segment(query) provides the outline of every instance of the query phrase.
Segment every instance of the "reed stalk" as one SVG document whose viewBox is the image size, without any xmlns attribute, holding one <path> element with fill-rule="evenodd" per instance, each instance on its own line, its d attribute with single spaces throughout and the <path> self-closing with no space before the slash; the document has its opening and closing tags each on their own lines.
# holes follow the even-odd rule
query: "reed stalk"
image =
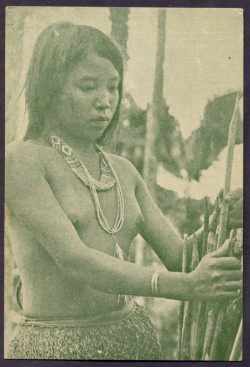
<svg viewBox="0 0 250 367">
<path fill-rule="evenodd" d="M 225 360 L 229 360 L 235 341 L 235 340 L 237 333 L 242 317 L 242 298 L 240 295 L 238 298 L 234 300 L 232 304 L 228 307 L 226 317 L 226 321 L 228 333 L 226 343 L 227 343 L 225 355 Z"/>
<path fill-rule="evenodd" d="M 199 302 L 194 301 L 187 303 L 187 313 L 186 322 L 183 327 L 184 331 L 184 336 L 187 336 L 184 338 L 184 346 L 187 345 L 186 350 L 187 350 L 187 354 L 189 359 L 195 359 L 194 352 L 195 352 L 195 348 L 194 348 L 197 342 L 198 337 L 197 332 L 197 321 L 198 323 L 197 316 L 198 306 Z M 195 270 L 199 263 L 199 257 L 197 237 L 196 236 L 193 232 L 192 252 L 191 271 Z"/>
<path fill-rule="evenodd" d="M 218 307 L 212 307 L 211 304 L 208 304 L 207 318 L 207 322 L 204 340 L 202 359 L 203 360 L 209 360 L 210 353 L 214 334 L 216 326 L 216 323 L 219 311 Z"/>
<path fill-rule="evenodd" d="M 208 303 L 206 301 L 202 301 L 198 303 L 197 312 L 197 321 L 194 326 L 195 327 L 197 328 L 195 333 L 196 335 L 196 341 L 192 341 L 192 359 L 195 360 L 201 360 L 202 358 L 203 350 L 203 346 L 206 333 L 207 319 L 209 308 L 213 307 L 212 306 L 208 307 Z M 209 232 L 207 238 L 207 253 L 209 253 L 215 250 L 216 248 L 216 237 L 214 232 L 210 231 Z M 208 336 L 206 336 L 207 340 Z"/>
<path fill-rule="evenodd" d="M 185 303 L 184 314 L 182 332 L 182 340 L 181 359 L 186 360 L 195 359 L 195 347 L 197 344 L 199 339 L 199 335 L 197 333 L 198 328 L 197 327 L 198 320 L 197 318 L 199 302 L 194 301 Z M 191 272 L 198 266 L 199 262 L 199 256 L 197 238 L 194 232 L 193 237 L 192 247 L 192 251 Z"/>
<path fill-rule="evenodd" d="M 208 359 L 208 356 L 210 352 L 212 341 L 213 334 L 215 327 L 217 317 L 218 313 L 213 309 L 214 305 L 214 303 L 206 302 L 205 305 L 205 311 L 206 309 L 205 318 L 205 324 L 203 334 L 204 332 L 203 343 L 203 349 L 200 354 L 201 354 L 201 359 L 204 360 Z M 210 231 L 208 235 L 207 244 L 207 254 L 216 250 L 217 246 L 216 234 L 211 231 Z"/>
<path fill-rule="evenodd" d="M 190 306 L 191 317 L 192 321 L 191 329 L 190 346 L 190 355 L 192 360 L 201 359 L 201 353 L 203 341 L 204 333 L 204 323 L 206 312 L 206 302 L 193 302 Z M 209 223 L 208 202 L 207 196 L 204 200 L 204 226 L 203 239 L 202 250 L 203 248 L 202 254 L 204 257 L 204 251 L 206 251 L 207 243 L 207 239 Z M 199 258 L 197 237 L 193 233 L 194 242 L 193 240 L 192 256 L 191 271 L 192 271 L 198 266 L 199 262 Z"/>
<path fill-rule="evenodd" d="M 224 338 L 225 334 L 225 326 L 229 325 L 225 325 L 225 320 L 227 312 L 228 308 L 229 309 L 233 302 L 230 303 L 222 306 L 222 307 L 219 311 L 218 317 L 217 320 L 216 327 L 213 338 L 209 359 L 212 360 L 223 360 L 225 357 L 225 345 L 223 345 L 222 340 L 221 342 L 223 336 Z M 229 252 L 229 256 L 233 256 L 234 252 L 234 246 L 237 234 L 237 229 L 233 229 L 230 233 L 230 242 L 229 246 L 230 248 Z"/>
<path fill-rule="evenodd" d="M 229 361 L 238 361 L 242 360 L 242 339 L 243 327 L 243 323 L 242 318 L 240 324 L 235 340 L 235 343 L 234 343 L 232 351 L 230 356 Z"/>
<path fill-rule="evenodd" d="M 185 304 L 183 323 L 182 334 L 182 342 L 181 359 L 190 360 L 200 359 L 202 355 L 202 347 L 205 330 L 206 302 L 199 302 L 193 301 Z M 206 196 L 204 199 L 204 227 L 202 249 L 202 256 L 206 255 L 207 249 L 207 243 L 209 227 L 209 216 L 208 199 Z M 197 238 L 194 232 L 193 237 L 192 248 L 192 252 L 191 271 L 195 270 L 199 263 L 199 256 Z"/>
<path fill-rule="evenodd" d="M 224 327 L 224 323 L 226 312 L 228 306 L 227 304 L 225 305 L 221 305 L 220 310 L 219 308 L 218 316 L 216 322 L 216 326 L 214 332 L 211 348 L 209 356 L 209 360 L 223 360 L 224 358 L 223 349 L 224 349 L 221 345 L 221 340 L 223 337 L 225 333 Z"/>
<path fill-rule="evenodd" d="M 204 199 L 204 225 L 203 236 L 202 253 L 202 257 L 206 255 L 207 251 L 207 241 L 209 229 L 209 204 L 207 195 Z"/>
<path fill-rule="evenodd" d="M 191 336 L 192 317 L 192 313 L 191 311 L 193 302 L 186 302 L 185 300 L 184 305 L 184 309 L 183 326 L 182 330 L 181 353 L 181 360 L 190 360 L 191 358 L 190 342 Z"/>
<path fill-rule="evenodd" d="M 218 235 L 217 248 L 219 248 L 223 244 L 226 238 L 226 234 L 228 218 L 228 202 L 224 200 L 225 196 L 230 192 L 233 158 L 237 126 L 238 119 L 236 117 L 235 119 L 238 106 L 239 96 L 238 92 L 235 103 L 234 110 L 230 124 L 229 128 L 228 141 L 227 147 L 228 148 L 225 179 L 223 197 L 222 206 L 220 214 L 219 225 L 219 231 Z M 220 305 L 216 305 L 214 309 L 212 309 L 208 315 L 208 322 L 207 326 L 206 333 L 207 338 L 205 338 L 206 343 L 203 350 L 203 358 L 206 360 L 216 359 L 215 355 L 216 351 L 217 343 L 221 329 L 224 318 L 225 312 L 225 308 L 220 309 Z"/>
<path fill-rule="evenodd" d="M 223 198 L 230 192 L 231 181 L 232 171 L 233 159 L 235 143 L 237 127 L 238 123 L 238 118 L 236 118 L 236 115 L 238 107 L 239 97 L 239 92 L 235 102 L 234 110 L 230 124 L 229 128 L 228 141 L 227 145 L 228 149 L 227 155 L 226 170 L 224 187 Z M 227 225 L 228 217 L 228 203 L 224 199 L 222 202 L 222 206 L 220 214 L 219 226 L 219 234 L 217 247 L 220 247 L 224 243 L 226 236 Z"/>
<path fill-rule="evenodd" d="M 185 301 L 181 301 L 180 305 L 179 314 L 179 336 L 178 355 L 178 359 L 180 360 L 182 356 L 182 341 L 183 329 L 183 325 L 185 306 Z M 188 235 L 186 234 L 184 234 L 183 248 L 182 255 L 182 272 L 184 272 L 184 274 L 187 270 L 187 241 Z"/>
</svg>

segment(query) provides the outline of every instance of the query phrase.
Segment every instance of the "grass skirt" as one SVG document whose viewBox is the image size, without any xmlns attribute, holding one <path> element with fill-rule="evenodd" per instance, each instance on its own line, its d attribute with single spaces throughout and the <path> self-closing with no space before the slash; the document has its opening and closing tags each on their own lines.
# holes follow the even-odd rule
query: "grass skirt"
<svg viewBox="0 0 250 367">
<path fill-rule="evenodd" d="M 112 317 L 99 319 L 94 318 L 92 322 L 73 320 L 74 325 L 70 322 L 39 322 L 25 321 L 17 326 L 13 338 L 9 345 L 7 355 L 7 359 L 53 359 L 76 360 L 93 360 L 97 359 L 102 360 L 161 360 L 161 354 L 160 346 L 153 326 L 149 318 L 144 309 L 135 303 L 129 312 L 125 312 L 121 318 Z"/>
</svg>

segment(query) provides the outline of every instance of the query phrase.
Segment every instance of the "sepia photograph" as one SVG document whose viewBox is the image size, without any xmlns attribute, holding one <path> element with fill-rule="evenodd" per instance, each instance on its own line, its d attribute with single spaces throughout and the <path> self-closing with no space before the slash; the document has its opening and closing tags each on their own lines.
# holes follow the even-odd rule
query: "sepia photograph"
<svg viewBox="0 0 250 367">
<path fill-rule="evenodd" d="M 10 6 L 5 9 L 5 194 L 4 263 L 4 358 L 9 360 L 156 361 L 242 361 L 243 293 L 243 8 L 201 8 Z"/>
</svg>

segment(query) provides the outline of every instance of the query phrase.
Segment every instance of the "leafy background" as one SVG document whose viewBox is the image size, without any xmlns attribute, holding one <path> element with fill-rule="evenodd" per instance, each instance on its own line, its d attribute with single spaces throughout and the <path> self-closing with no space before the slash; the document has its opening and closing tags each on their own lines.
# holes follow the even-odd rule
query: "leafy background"
<svg viewBox="0 0 250 367">
<path fill-rule="evenodd" d="M 185 233 L 190 234 L 201 226 L 203 217 L 203 198 L 206 194 L 210 199 L 210 212 L 213 208 L 213 201 L 223 184 L 224 178 L 228 129 L 238 90 L 242 88 L 243 58 L 242 13 L 240 9 L 167 9 L 165 34 L 166 38 L 165 45 L 159 45 L 157 38 L 157 9 L 149 8 L 82 8 L 12 7 L 7 9 L 6 18 L 6 144 L 15 139 L 21 139 L 27 124 L 27 115 L 25 109 L 23 87 L 32 50 L 38 34 L 50 23 L 61 20 L 68 20 L 75 23 L 92 25 L 109 34 L 120 44 L 126 62 L 125 87 L 119 126 L 111 144 L 106 149 L 114 151 L 130 160 L 143 176 L 147 160 L 145 149 L 147 142 L 146 134 L 156 74 L 155 65 L 157 47 L 165 47 L 165 56 L 163 67 L 164 78 L 161 101 L 157 107 L 157 131 L 154 144 L 155 148 L 153 152 L 156 160 L 156 169 L 152 173 L 155 183 L 152 194 L 162 211 L 178 230 L 181 235 Z M 145 306 L 153 321 L 158 332 L 165 359 L 177 359 L 178 321 L 179 301 L 148 298 L 138 298 L 138 302 Z M 6 309 L 20 312 L 11 290 L 18 279 L 6 232 L 6 260 L 5 295 Z M 131 250 L 131 260 L 141 264 L 159 269 L 164 266 L 139 236 L 134 241 Z M 242 114 L 238 113 L 239 122 L 236 141 L 234 169 L 232 188 L 242 186 L 242 154 L 243 132 Z M 6 327 L 6 331 L 11 331 L 15 325 L 10 323 Z"/>
</svg>

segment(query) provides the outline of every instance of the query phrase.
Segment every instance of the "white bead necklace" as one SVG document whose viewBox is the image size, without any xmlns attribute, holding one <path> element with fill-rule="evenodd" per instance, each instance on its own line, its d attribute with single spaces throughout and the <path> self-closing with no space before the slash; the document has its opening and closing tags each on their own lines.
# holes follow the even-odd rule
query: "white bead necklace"
<svg viewBox="0 0 250 367">
<path fill-rule="evenodd" d="M 93 200 L 97 219 L 103 230 L 111 235 L 114 241 L 115 249 L 114 257 L 125 260 L 126 256 L 117 241 L 114 235 L 121 230 L 124 222 L 124 198 L 119 180 L 115 170 L 107 154 L 96 143 L 96 147 L 101 157 L 101 168 L 102 174 L 100 180 L 97 180 L 91 176 L 84 164 L 73 150 L 61 139 L 53 135 L 51 138 L 51 143 L 53 147 L 59 151 L 69 165 L 71 169 L 75 174 L 90 190 L 91 196 Z M 102 210 L 98 196 L 97 191 L 104 191 L 113 187 L 116 183 L 117 212 L 115 222 L 113 228 L 108 222 Z M 126 295 L 119 295 L 118 304 L 123 297 L 125 304 L 133 304 L 134 301 L 132 296 Z"/>
<path fill-rule="evenodd" d="M 116 256 L 123 259 L 126 257 L 116 240 L 114 234 L 120 231 L 124 222 L 124 198 L 119 180 L 115 170 L 107 154 L 97 145 L 95 145 L 101 156 L 101 162 L 103 162 L 106 167 L 106 177 L 111 177 L 106 185 L 99 184 L 100 182 L 92 177 L 84 164 L 75 152 L 60 138 L 53 135 L 51 138 L 51 145 L 55 148 L 62 154 L 64 158 L 78 178 L 87 186 L 88 186 L 94 203 L 97 219 L 104 231 L 112 235 L 112 237 L 115 243 L 115 248 Z M 102 191 L 114 186 L 116 183 L 116 189 L 117 211 L 115 222 L 113 227 L 109 224 L 105 216 L 101 207 L 97 192 L 97 190 Z"/>
</svg>

